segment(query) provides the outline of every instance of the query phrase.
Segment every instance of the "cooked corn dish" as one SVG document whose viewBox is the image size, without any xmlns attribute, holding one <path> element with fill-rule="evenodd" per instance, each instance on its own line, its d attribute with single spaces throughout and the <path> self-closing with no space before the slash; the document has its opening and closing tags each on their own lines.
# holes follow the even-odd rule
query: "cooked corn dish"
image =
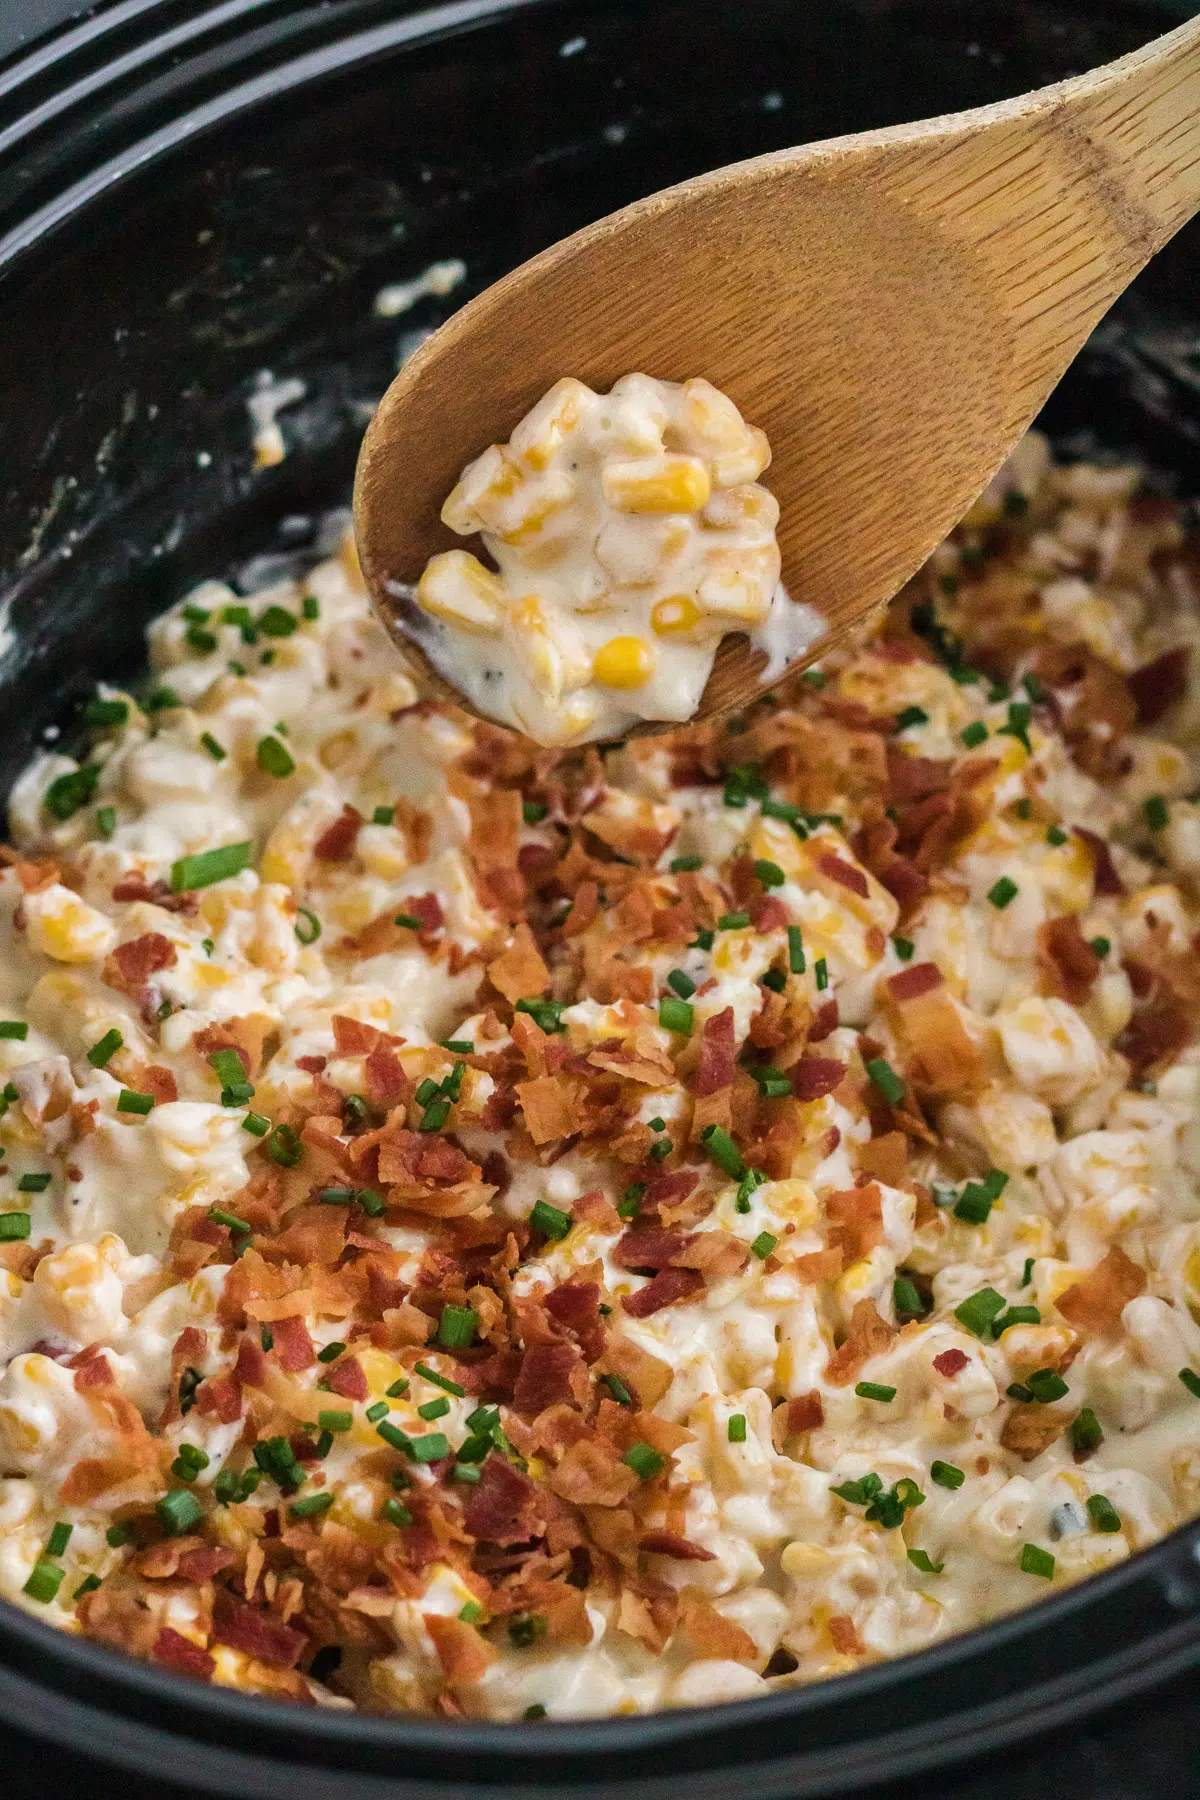
<svg viewBox="0 0 1200 1800">
<path fill-rule="evenodd" d="M 43 753 L 15 787 L 0 892 L 0 1594 L 36 1617 L 201 1681 L 326 1706 L 524 1720 L 710 1704 L 823 1678 L 925 1646 L 1112 1565 L 1200 1510 L 1200 809 L 1198 805 L 1200 560 L 1179 512 L 1127 466 L 1058 466 L 1033 434 L 873 635 L 739 716 L 605 751 L 548 749 L 419 698 L 371 615 L 350 546 L 263 593 L 205 583 L 149 629 L 152 682 L 139 696 L 102 686 L 86 709 L 79 757 Z M 734 470 L 746 507 L 760 457 Z"/>
<path fill-rule="evenodd" d="M 722 636 L 743 631 L 764 655 L 763 680 L 776 676 L 822 635 L 822 621 L 812 608 L 792 602 L 780 584 L 779 503 L 757 480 L 771 461 L 765 433 L 745 423 L 734 403 L 704 379 L 675 384 L 632 373 L 601 396 L 571 377 L 559 381 L 520 423 L 507 444 L 493 445 L 467 467 L 442 509 L 442 521 L 464 538 L 479 532 L 498 573 L 464 549 L 434 555 L 417 585 L 410 628 L 436 668 L 480 712 L 550 746 L 618 736 L 637 720 L 686 721 L 695 715 Z"/>
</svg>

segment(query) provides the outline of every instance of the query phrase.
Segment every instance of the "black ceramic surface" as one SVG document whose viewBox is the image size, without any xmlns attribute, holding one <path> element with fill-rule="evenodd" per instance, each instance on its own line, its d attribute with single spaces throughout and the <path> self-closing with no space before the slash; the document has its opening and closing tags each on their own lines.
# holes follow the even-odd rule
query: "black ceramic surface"
<svg viewBox="0 0 1200 1800">
<path fill-rule="evenodd" d="M 807 139 L 981 103 L 1108 60 L 1176 23 L 1195 7 L 1130 0 L 1054 5 L 1038 0 L 638 0 L 454 0 L 438 8 L 374 0 L 117 0 L 57 27 L 0 64 L 0 470 L 0 579 L 17 645 L 0 663 L 0 783 L 7 783 L 48 729 L 66 732 L 91 681 L 137 667 L 145 621 L 201 575 L 254 579 L 265 557 L 304 545 L 316 512 L 345 500 L 363 421 L 394 370 L 399 340 L 442 317 L 434 300 L 391 322 L 372 312 L 377 289 L 449 256 L 468 263 L 461 299 L 549 241 L 632 198 L 709 166 Z M 824 1686 L 726 1708 L 633 1721 L 506 1727 L 333 1717 L 192 1686 L 59 1635 L 0 1605 L 0 1717 L 11 1729 L 0 1792 L 133 1792 L 99 1766 L 135 1771 L 148 1794 L 215 1792 L 308 1799 L 567 1792 L 588 1796 L 786 1796 L 947 1791 L 1117 1797 L 1200 1792 L 1172 1742 L 1189 1734 L 1191 1681 L 1200 1653 L 1200 1531 L 1190 1527 L 1106 1577 L 925 1655 Z M 1200 236 L 1193 227 L 1141 277 L 1052 401 L 1046 422 L 1061 440 L 1141 453 L 1184 495 L 1200 491 L 1200 361 L 1196 323 Z M 305 382 L 304 397 L 280 414 L 289 454 L 278 468 L 255 471 L 246 403 L 261 369 Z"/>
</svg>

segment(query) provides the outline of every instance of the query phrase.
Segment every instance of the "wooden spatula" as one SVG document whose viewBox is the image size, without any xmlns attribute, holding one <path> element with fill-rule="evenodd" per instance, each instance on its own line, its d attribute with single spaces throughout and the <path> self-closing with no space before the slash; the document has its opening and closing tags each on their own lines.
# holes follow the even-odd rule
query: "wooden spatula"
<svg viewBox="0 0 1200 1800">
<path fill-rule="evenodd" d="M 430 338 L 390 385 L 365 436 L 358 466 L 353 506 L 360 559 L 377 611 L 438 693 L 456 698 L 409 639 L 395 585 L 415 582 L 430 554 L 460 542 L 439 521 L 439 509 L 465 462 L 508 433 L 554 380 L 568 373 L 603 391 L 629 370 L 675 381 L 702 374 L 766 431 L 775 455 L 766 480 L 780 501 L 783 578 L 792 596 L 824 614 L 829 633 L 802 661 L 812 661 L 896 593 L 972 503 L 1044 402 L 1092 328 L 1144 264 L 1200 208 L 1200 16 L 1121 60 L 1068 81 L 984 108 L 790 149 L 719 169 L 648 197 L 555 244 L 479 295 Z M 742 705 L 759 693 L 763 655 L 738 634 L 724 639 L 701 703 L 701 716 Z"/>
</svg>

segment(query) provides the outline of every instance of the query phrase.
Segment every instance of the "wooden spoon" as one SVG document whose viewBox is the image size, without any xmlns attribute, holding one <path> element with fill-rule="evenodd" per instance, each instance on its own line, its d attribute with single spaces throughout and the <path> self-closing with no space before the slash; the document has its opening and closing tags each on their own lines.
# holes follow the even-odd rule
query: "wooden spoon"
<svg viewBox="0 0 1200 1800">
<path fill-rule="evenodd" d="M 798 665 L 821 654 L 895 594 L 966 511 L 1033 418 L 1100 317 L 1143 266 L 1200 206 L 1200 16 L 1119 61 L 1068 81 L 984 108 L 785 150 L 719 169 L 645 198 L 550 247 L 468 303 L 421 347 L 390 385 L 363 440 L 353 506 L 360 560 L 377 612 L 439 696 L 460 699 L 432 669 L 409 635 L 414 605 L 396 586 L 416 581 L 429 555 L 461 541 L 439 522 L 439 509 L 466 462 L 508 433 L 557 378 L 570 373 L 600 391 L 631 370 L 675 381 L 702 374 L 766 432 L 774 453 L 767 481 L 780 502 L 783 578 L 792 596 L 824 614 L 829 632 Z M 743 705 L 758 694 L 764 657 L 739 633 L 722 641 L 699 716 Z"/>
</svg>

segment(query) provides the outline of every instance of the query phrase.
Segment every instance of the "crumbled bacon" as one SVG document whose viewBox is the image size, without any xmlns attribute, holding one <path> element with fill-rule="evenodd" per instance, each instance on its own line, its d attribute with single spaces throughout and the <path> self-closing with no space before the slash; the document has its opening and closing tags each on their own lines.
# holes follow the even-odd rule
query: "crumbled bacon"
<svg viewBox="0 0 1200 1800">
<path fill-rule="evenodd" d="M 840 1084 L 846 1074 L 846 1064 L 834 1059 L 804 1056 L 794 1063 L 788 1071 L 792 1084 L 793 1092 L 798 1100 L 810 1102 L 831 1094 Z"/>
<path fill-rule="evenodd" d="M 1101 968 L 1099 955 L 1084 938 L 1078 916 L 1070 914 L 1047 921 L 1039 927 L 1037 937 L 1038 962 L 1050 992 L 1077 1006 L 1085 1004 Z"/>
<path fill-rule="evenodd" d="M 827 1235 L 830 1247 L 840 1251 L 846 1264 L 868 1256 L 871 1250 L 884 1241 L 881 1190 L 876 1182 L 864 1186 L 833 1193 L 825 1199 L 825 1211 L 830 1222 Z"/>
<path fill-rule="evenodd" d="M 162 1627 L 153 1646 L 152 1657 L 155 1662 L 179 1674 L 203 1680 L 211 1679 L 216 1667 L 215 1659 L 203 1648 L 169 1627 Z"/>
<path fill-rule="evenodd" d="M 265 1611 L 240 1600 L 227 1590 L 220 1589 L 213 1608 L 213 1636 L 218 1641 L 266 1663 L 288 1668 L 295 1666 L 306 1643 L 305 1633 L 289 1626 Z"/>
<path fill-rule="evenodd" d="M 854 1305 L 847 1337 L 830 1359 L 826 1371 L 826 1378 L 832 1385 L 845 1386 L 857 1377 L 865 1363 L 888 1348 L 896 1334 L 895 1329 L 880 1316 L 872 1299 L 863 1299 Z"/>
<path fill-rule="evenodd" d="M 624 1297 L 622 1304 L 626 1313 L 635 1318 L 645 1318 L 667 1306 L 693 1299 L 705 1288 L 704 1277 L 697 1271 L 681 1268 L 669 1267 L 661 1270 L 642 1288 Z"/>
<path fill-rule="evenodd" d="M 715 1553 L 676 1533 L 666 1530 L 657 1530 L 642 1535 L 638 1543 L 638 1548 L 645 1553 L 663 1555 L 680 1561 L 715 1561 Z"/>
<path fill-rule="evenodd" d="M 627 1230 L 613 1249 L 612 1256 L 618 1266 L 626 1270 L 655 1272 L 668 1266 L 675 1260 L 687 1241 L 683 1233 L 643 1227 Z"/>
<path fill-rule="evenodd" d="M 1118 1246 L 1113 1246 L 1102 1260 L 1083 1278 L 1060 1295 L 1056 1301 L 1057 1309 L 1072 1326 L 1087 1336 L 1109 1334 L 1118 1328 L 1124 1307 L 1145 1290 L 1147 1279 L 1145 1271 Z"/>
<path fill-rule="evenodd" d="M 736 1050 L 734 1012 L 731 1006 L 706 1019 L 702 1032 L 699 1062 L 691 1083 L 693 1091 L 702 1097 L 712 1095 L 732 1083 L 736 1065 Z"/>
<path fill-rule="evenodd" d="M 1126 679 L 1136 707 L 1138 723 L 1144 727 L 1158 723 L 1170 709 L 1187 695 L 1191 646 L 1183 644 L 1165 652 L 1157 658 L 1137 668 Z"/>
<path fill-rule="evenodd" d="M 176 948 L 169 938 L 158 932 L 150 932 L 117 946 L 112 952 L 105 965 L 104 980 L 110 985 L 136 996 L 152 974 L 173 966 L 177 958 Z"/>
<path fill-rule="evenodd" d="M 271 1328 L 274 1336 L 274 1349 L 281 1367 L 290 1372 L 298 1372 L 311 1366 L 317 1360 L 312 1340 L 302 1319 L 293 1315 L 274 1320 Z"/>
<path fill-rule="evenodd" d="M 318 861 L 334 863 L 347 861 L 354 852 L 359 832 L 364 822 L 363 817 L 353 805 L 346 804 L 338 817 L 327 827 L 314 843 L 314 856 Z"/>
<path fill-rule="evenodd" d="M 518 1411 L 529 1414 L 537 1413 L 552 1405 L 569 1403 L 573 1397 L 572 1377 L 580 1363 L 580 1354 L 569 1342 L 534 1345 L 525 1351 L 513 1391 L 513 1405 Z"/>
<path fill-rule="evenodd" d="M 950 1347 L 933 1358 L 933 1367 L 942 1377 L 953 1378 L 968 1366 L 970 1359 L 966 1352 L 956 1347 Z"/>
<path fill-rule="evenodd" d="M 794 1397 L 786 1403 L 787 1431 L 793 1435 L 799 1435 L 820 1428 L 824 1423 L 824 1411 L 820 1394 L 816 1390 Z"/>
<path fill-rule="evenodd" d="M 1092 854 L 1093 862 L 1093 883 L 1095 895 L 1103 897 L 1123 895 L 1126 890 L 1114 864 L 1108 843 L 1097 834 L 1076 825 L 1075 832 L 1087 845 Z"/>
<path fill-rule="evenodd" d="M 869 885 L 865 873 L 857 866 L 831 853 L 825 853 L 818 858 L 817 867 L 827 878 L 865 899 L 869 897 Z"/>
<path fill-rule="evenodd" d="M 465 1527 L 476 1539 L 502 1544 L 523 1542 L 535 1535 L 540 1518 L 542 1504 L 537 1486 L 501 1455 L 493 1452 L 483 1464 L 480 1482 L 470 1490 L 464 1512 Z"/>
<path fill-rule="evenodd" d="M 369 1388 L 366 1376 L 361 1365 L 354 1356 L 347 1356 L 335 1363 L 325 1376 L 325 1383 L 329 1390 L 345 1398 L 358 1401 L 366 1401 L 369 1396 Z"/>
</svg>

